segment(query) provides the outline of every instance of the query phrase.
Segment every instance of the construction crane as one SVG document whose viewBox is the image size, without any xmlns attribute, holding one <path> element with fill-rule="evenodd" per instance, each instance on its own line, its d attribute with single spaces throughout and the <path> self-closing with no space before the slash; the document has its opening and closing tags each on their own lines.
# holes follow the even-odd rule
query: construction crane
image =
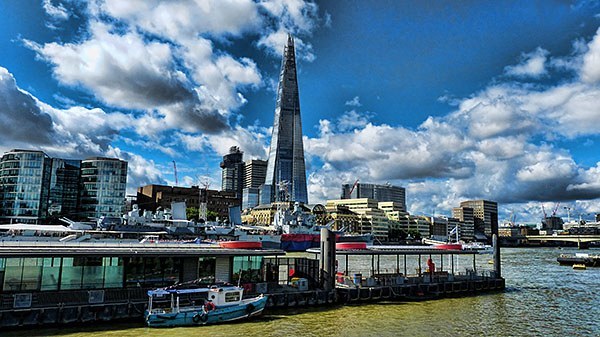
<svg viewBox="0 0 600 337">
<path fill-rule="evenodd" d="M 545 209 L 543 203 L 541 207 L 542 209 L 543 215 L 543 219 L 546 219 L 547 217 L 547 215 L 545 211 Z"/>
<path fill-rule="evenodd" d="M 357 186 L 359 182 L 359 178 L 358 180 L 357 178 L 347 195 L 347 199 L 350 199 L 351 197 L 352 192 L 354 191 Z"/>
<path fill-rule="evenodd" d="M 175 182 L 175 186 L 178 186 L 178 179 L 176 163 L 173 159 L 172 164 L 173 162 L 174 174 Z"/>
<path fill-rule="evenodd" d="M 556 214 L 560 204 L 560 202 L 557 202 L 557 203 L 554 209 L 553 210 L 552 215 L 553 217 L 557 215 Z"/>
</svg>

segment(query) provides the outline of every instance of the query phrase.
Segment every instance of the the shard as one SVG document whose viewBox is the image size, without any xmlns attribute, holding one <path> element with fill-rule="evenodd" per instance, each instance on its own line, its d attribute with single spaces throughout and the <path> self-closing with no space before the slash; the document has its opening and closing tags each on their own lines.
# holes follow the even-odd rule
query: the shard
<svg viewBox="0 0 600 337">
<path fill-rule="evenodd" d="M 298 86 L 296 67 L 294 43 L 292 36 L 288 34 L 288 40 L 284 51 L 279 81 L 275 114 L 266 175 L 265 186 L 271 189 L 271 201 L 291 201 L 308 203 L 302 132 Z"/>
</svg>

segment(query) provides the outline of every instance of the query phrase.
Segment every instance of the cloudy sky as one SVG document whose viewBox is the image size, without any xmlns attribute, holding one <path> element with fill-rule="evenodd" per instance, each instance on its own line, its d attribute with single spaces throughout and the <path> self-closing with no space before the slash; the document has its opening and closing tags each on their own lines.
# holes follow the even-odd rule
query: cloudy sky
<svg viewBox="0 0 600 337">
<path fill-rule="evenodd" d="M 542 204 L 550 211 L 559 203 L 557 215 L 566 217 L 566 206 L 574 217 L 600 211 L 600 3 L 596 1 L 450 2 L 381 1 L 221 0 L 102 0 L 85 2 L 73 0 L 0 1 L 0 152 L 15 148 L 42 149 L 52 156 L 74 158 L 98 155 L 118 157 L 130 163 L 128 191 L 149 183 L 174 184 L 172 161 L 177 163 L 179 183 L 186 186 L 209 180 L 212 188 L 220 188 L 220 159 L 232 145 L 240 146 L 246 159 L 267 157 L 282 50 L 287 32 L 295 35 L 310 203 L 340 197 L 340 184 L 354 181 L 395 184 L 406 187 L 410 213 L 447 215 L 462 200 L 483 198 L 499 201 L 501 220 L 514 213 L 519 221 L 539 222 Z"/>
</svg>

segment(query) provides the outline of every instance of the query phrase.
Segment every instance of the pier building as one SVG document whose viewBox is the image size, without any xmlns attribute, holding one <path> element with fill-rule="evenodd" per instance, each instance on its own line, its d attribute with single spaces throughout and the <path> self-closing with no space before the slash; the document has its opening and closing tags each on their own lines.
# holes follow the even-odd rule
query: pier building
<svg viewBox="0 0 600 337">
<path fill-rule="evenodd" d="M 256 249 L 231 249 L 221 248 L 217 245 L 205 245 L 182 243 L 138 243 L 113 241 L 69 243 L 65 242 L 17 242 L 0 241 L 0 328 L 5 327 L 109 320 L 128 318 L 141 318 L 147 303 L 147 290 L 188 281 L 199 280 L 209 285 L 219 281 L 254 285 L 265 281 L 264 260 L 266 256 L 275 257 L 286 254 L 280 250 Z M 302 270 L 301 266 L 291 265 L 292 269 Z M 275 280 L 277 275 L 270 275 Z M 287 269 L 283 272 L 287 277 Z"/>
</svg>

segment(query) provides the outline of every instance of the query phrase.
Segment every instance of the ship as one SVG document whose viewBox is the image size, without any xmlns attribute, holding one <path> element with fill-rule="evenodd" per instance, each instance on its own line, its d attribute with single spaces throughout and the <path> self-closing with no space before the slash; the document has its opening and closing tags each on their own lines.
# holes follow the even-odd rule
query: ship
<svg viewBox="0 0 600 337">
<path fill-rule="evenodd" d="M 576 264 L 583 265 L 587 267 L 600 267 L 600 255 L 591 254 L 583 253 L 577 253 L 573 255 L 566 254 L 562 254 L 558 256 L 557 261 L 560 265 L 567 265 L 572 266 Z"/>
</svg>

